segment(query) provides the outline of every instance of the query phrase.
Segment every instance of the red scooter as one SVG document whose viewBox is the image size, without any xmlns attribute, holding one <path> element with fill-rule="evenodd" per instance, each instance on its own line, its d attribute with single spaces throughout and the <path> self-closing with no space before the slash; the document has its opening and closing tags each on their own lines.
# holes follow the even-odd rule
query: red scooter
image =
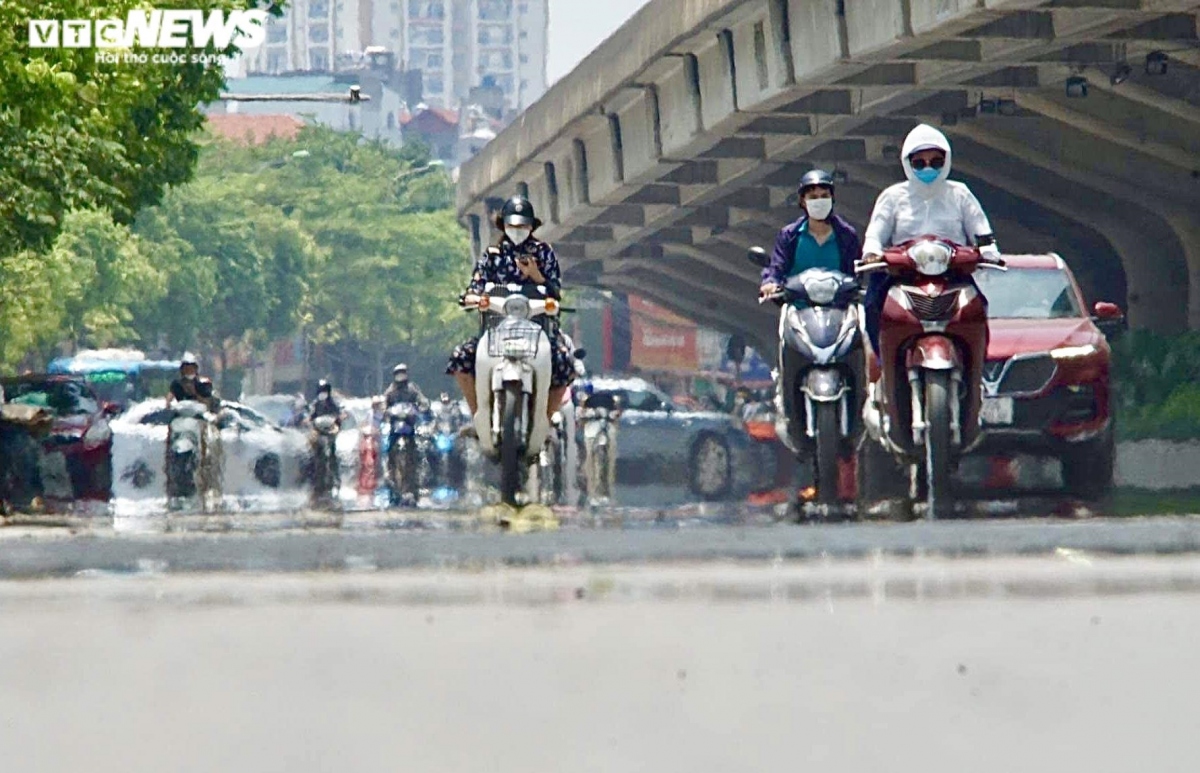
<svg viewBox="0 0 1200 773">
<path fill-rule="evenodd" d="M 961 455 L 978 437 L 980 428 L 981 378 L 988 340 L 986 301 L 969 278 L 978 267 L 1004 269 L 1002 259 L 983 257 L 977 248 L 961 246 L 935 236 L 926 236 L 886 250 L 879 261 L 859 264 L 856 274 L 886 271 L 898 280 L 889 290 L 881 312 L 878 359 L 868 356 L 868 379 L 872 385 L 864 412 L 868 446 L 873 442 L 910 470 L 909 501 L 926 500 L 929 519 L 953 516 L 955 506 L 950 479 Z M 878 465 L 869 464 L 869 455 L 859 461 L 865 475 L 879 474 Z"/>
</svg>

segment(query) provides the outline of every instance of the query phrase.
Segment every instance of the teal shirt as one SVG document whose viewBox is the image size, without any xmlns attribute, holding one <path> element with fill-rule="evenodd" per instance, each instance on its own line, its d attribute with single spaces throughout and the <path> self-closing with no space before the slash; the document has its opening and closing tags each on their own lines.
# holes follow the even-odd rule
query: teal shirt
<svg viewBox="0 0 1200 773">
<path fill-rule="evenodd" d="M 788 279 L 814 267 L 834 271 L 841 271 L 841 256 L 836 234 L 831 233 L 823 244 L 819 244 L 815 238 L 808 232 L 808 224 L 806 221 L 800 228 L 793 260 L 788 275 Z"/>
</svg>

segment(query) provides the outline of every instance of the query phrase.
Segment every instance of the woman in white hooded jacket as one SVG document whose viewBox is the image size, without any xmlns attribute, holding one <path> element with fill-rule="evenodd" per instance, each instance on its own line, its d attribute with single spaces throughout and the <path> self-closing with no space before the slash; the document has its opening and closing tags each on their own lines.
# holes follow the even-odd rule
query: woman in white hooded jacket
<svg viewBox="0 0 1200 773">
<path fill-rule="evenodd" d="M 944 134 L 932 126 L 921 124 L 909 132 L 902 149 L 902 165 L 908 181 L 889 186 L 877 199 L 863 242 L 863 261 L 868 262 L 881 256 L 885 248 L 928 235 L 934 235 L 959 244 L 978 246 L 985 257 L 999 258 L 991 225 L 978 200 L 965 184 L 949 180 L 952 156 L 950 144 Z M 871 275 L 864 303 L 867 330 L 873 352 L 878 356 L 878 334 L 881 311 L 892 279 L 885 272 Z"/>
</svg>

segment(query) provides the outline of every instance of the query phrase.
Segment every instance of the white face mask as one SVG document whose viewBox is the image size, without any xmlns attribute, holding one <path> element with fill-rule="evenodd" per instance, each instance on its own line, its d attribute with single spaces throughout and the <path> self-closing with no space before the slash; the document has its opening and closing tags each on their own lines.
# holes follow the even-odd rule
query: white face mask
<svg viewBox="0 0 1200 773">
<path fill-rule="evenodd" d="M 505 233 L 509 240 L 519 247 L 522 244 L 528 239 L 531 234 L 531 230 L 526 228 L 510 227 L 505 227 Z"/>
<path fill-rule="evenodd" d="M 806 199 L 805 204 L 809 217 L 812 219 L 823 221 L 829 217 L 833 207 L 833 198 Z"/>
</svg>

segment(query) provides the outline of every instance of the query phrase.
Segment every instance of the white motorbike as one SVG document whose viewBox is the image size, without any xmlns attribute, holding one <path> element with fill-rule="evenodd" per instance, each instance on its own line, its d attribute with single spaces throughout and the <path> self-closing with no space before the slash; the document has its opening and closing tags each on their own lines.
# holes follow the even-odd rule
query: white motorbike
<svg viewBox="0 0 1200 773">
<path fill-rule="evenodd" d="M 166 471 L 167 496 L 173 502 L 198 497 L 205 509 L 212 506 L 221 497 L 220 474 L 223 465 L 220 433 L 217 428 L 217 419 L 204 404 L 192 401 L 179 401 L 173 407 L 173 414 L 169 424 L 167 444 Z"/>
<path fill-rule="evenodd" d="M 482 327 L 476 358 L 476 392 L 478 409 L 473 419 L 481 451 L 490 460 L 501 464 L 501 498 L 506 505 L 522 505 L 538 500 L 537 463 L 551 430 L 547 409 L 552 373 L 551 341 L 538 319 L 557 317 L 560 310 L 559 301 L 546 295 L 546 287 L 514 284 L 500 285 L 488 283 L 482 296 L 467 295 L 462 300 L 464 308 L 480 310 Z"/>
</svg>

